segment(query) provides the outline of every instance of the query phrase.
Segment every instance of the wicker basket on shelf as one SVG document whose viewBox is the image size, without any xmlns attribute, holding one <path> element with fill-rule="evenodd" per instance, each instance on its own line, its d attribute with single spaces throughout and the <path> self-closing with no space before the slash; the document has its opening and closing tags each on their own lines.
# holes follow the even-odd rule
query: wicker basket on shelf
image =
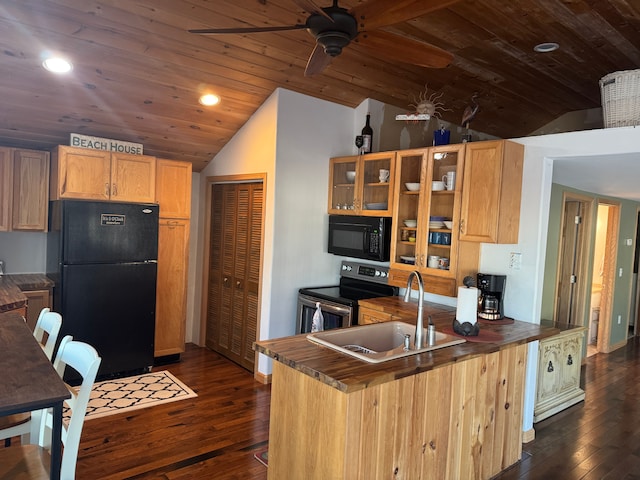
<svg viewBox="0 0 640 480">
<path fill-rule="evenodd" d="M 633 126 L 640 125 L 640 69 L 635 70 L 619 71 L 608 74 L 600 79 L 600 84 L 602 103 L 604 128 L 614 127 Z"/>
</svg>

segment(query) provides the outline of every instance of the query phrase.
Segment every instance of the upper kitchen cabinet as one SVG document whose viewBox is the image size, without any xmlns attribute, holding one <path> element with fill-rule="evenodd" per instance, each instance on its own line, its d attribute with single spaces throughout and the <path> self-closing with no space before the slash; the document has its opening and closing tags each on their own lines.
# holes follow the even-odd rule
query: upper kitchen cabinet
<svg viewBox="0 0 640 480">
<path fill-rule="evenodd" d="M 394 213 L 394 228 L 392 236 L 390 283 L 400 287 L 406 286 L 409 272 L 418 269 L 425 279 L 425 291 L 455 297 L 457 288 L 465 275 L 476 274 L 479 250 L 478 245 L 459 241 L 458 228 L 460 220 L 460 206 L 463 182 L 463 173 L 465 157 L 463 144 L 397 152 L 397 156 Z"/>
<path fill-rule="evenodd" d="M 518 242 L 524 149 L 523 145 L 504 140 L 467 143 L 465 161 L 460 224 L 460 239 L 476 242 L 512 244 Z"/>
<path fill-rule="evenodd" d="M 46 231 L 48 215 L 49 156 L 48 152 L 22 149 L 0 148 L 0 231 Z"/>
<path fill-rule="evenodd" d="M 189 219 L 191 207 L 191 187 L 192 165 L 190 162 L 185 162 L 161 159 L 157 159 L 156 176 L 156 201 L 160 206 L 160 218 L 174 218 Z"/>
<path fill-rule="evenodd" d="M 11 221 L 11 206 L 12 194 L 13 164 L 10 149 L 0 147 L 0 231 L 7 231 L 10 229 Z"/>
<path fill-rule="evenodd" d="M 108 200 L 139 203 L 155 203 L 156 160 L 154 156 L 136 155 L 64 146 L 59 146 L 53 151 L 51 182 L 51 200 L 68 198 L 98 200 Z"/>
<path fill-rule="evenodd" d="M 395 152 L 382 152 L 357 156 L 338 157 L 330 159 L 329 199 L 328 213 L 335 214 L 378 216 L 391 216 L 393 206 L 395 170 Z"/>
</svg>

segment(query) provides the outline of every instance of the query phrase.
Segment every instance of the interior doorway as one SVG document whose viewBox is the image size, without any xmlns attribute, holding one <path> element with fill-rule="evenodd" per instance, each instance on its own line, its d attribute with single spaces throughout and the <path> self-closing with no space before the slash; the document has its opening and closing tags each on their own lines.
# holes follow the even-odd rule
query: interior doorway
<svg viewBox="0 0 640 480">
<path fill-rule="evenodd" d="M 630 315 L 629 336 L 635 336 L 640 335 L 640 330 L 639 326 L 640 318 L 640 283 L 638 279 L 638 274 L 640 258 L 640 207 L 637 212 L 636 233 L 635 241 L 634 262 L 632 276 L 632 292 L 636 292 L 632 297 L 632 303 L 630 311 Z"/>
<path fill-rule="evenodd" d="M 262 179 L 250 181 L 244 177 L 209 178 L 207 186 L 207 233 L 205 295 L 204 294 L 205 329 L 204 336 L 206 346 L 253 372 L 257 355 L 252 347 L 257 338 L 260 307 L 264 204 L 264 183 Z"/>
<path fill-rule="evenodd" d="M 584 325 L 584 319 L 587 297 L 587 283 L 588 256 L 589 236 L 594 199 L 586 196 L 565 192 L 563 196 L 563 206 L 561 222 L 561 230 L 557 277 L 556 282 L 556 293 L 554 309 L 554 318 L 556 322 L 574 325 Z"/>
</svg>

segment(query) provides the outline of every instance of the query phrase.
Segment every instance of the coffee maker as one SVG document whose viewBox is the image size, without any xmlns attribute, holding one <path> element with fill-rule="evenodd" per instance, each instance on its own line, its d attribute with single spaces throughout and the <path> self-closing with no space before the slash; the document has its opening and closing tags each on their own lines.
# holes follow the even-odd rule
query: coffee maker
<svg viewBox="0 0 640 480">
<path fill-rule="evenodd" d="M 478 317 L 487 320 L 498 320 L 504 318 L 504 308 L 503 304 L 506 281 L 506 275 L 498 275 L 477 273 L 477 284 L 479 292 L 478 305 Z"/>
</svg>

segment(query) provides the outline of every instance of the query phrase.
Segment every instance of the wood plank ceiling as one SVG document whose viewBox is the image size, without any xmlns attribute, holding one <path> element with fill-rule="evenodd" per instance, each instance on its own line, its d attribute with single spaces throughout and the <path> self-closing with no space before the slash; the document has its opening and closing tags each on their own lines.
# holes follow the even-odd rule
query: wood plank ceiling
<svg viewBox="0 0 640 480">
<path fill-rule="evenodd" d="M 306 78 L 303 73 L 315 40 L 303 30 L 240 35 L 208 36 L 189 34 L 187 29 L 304 24 L 308 14 L 290 0 L 0 0 L 0 99 L 0 145 L 46 149 L 68 143 L 71 132 L 143 143 L 147 154 L 193 162 L 195 172 L 203 168 L 278 86 L 354 108 L 368 97 L 409 110 L 414 98 L 428 85 L 428 94 L 437 93 L 446 108 L 441 117 L 457 125 L 474 92 L 481 109 L 470 127 L 503 138 L 525 136 L 567 112 L 600 107 L 599 79 L 610 72 L 637 68 L 640 64 L 640 4 L 635 0 L 465 0 L 385 29 L 450 51 L 455 58 L 448 68 L 430 69 L 401 63 L 382 62 L 352 42 L 322 74 Z M 41 68 L 41 57 L 46 50 L 64 53 L 75 63 L 73 72 L 56 78 Z M 223 99 L 217 107 L 202 107 L 197 98 L 204 91 L 213 91 Z M 535 53 L 532 47 L 541 42 L 559 42 L 560 50 L 546 54 Z M 340 0 L 339 5 L 348 9 L 359 4 L 358 0 Z M 313 0 L 321 7 L 330 6 L 330 0 Z"/>
</svg>

